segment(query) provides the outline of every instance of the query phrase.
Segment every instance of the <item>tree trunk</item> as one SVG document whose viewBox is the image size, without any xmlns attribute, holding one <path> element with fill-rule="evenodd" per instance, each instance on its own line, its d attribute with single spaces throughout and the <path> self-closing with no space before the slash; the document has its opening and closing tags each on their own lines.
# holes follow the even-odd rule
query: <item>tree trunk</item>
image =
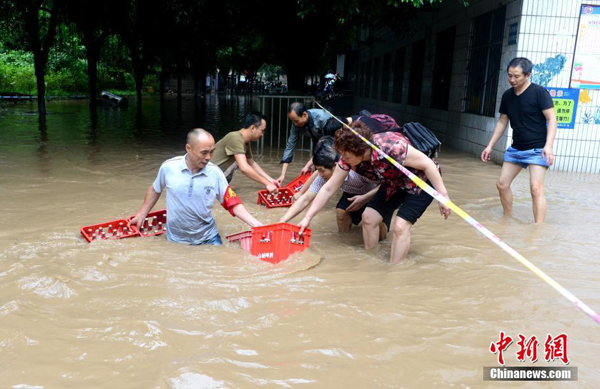
<svg viewBox="0 0 600 389">
<path fill-rule="evenodd" d="M 130 42 L 130 53 L 132 61 L 133 69 L 133 74 L 135 83 L 136 93 L 136 100 L 137 110 L 141 112 L 142 108 L 142 97 L 143 79 L 145 74 L 144 63 L 143 58 L 139 50 Z"/>
<path fill-rule="evenodd" d="M 98 37 L 93 29 L 86 29 L 84 26 L 79 28 L 83 31 L 83 43 L 86 49 L 87 67 L 88 73 L 89 99 L 90 105 L 96 105 L 98 101 L 98 65 L 102 46 L 109 33 L 108 30 L 103 31 Z"/>
<path fill-rule="evenodd" d="M 165 93 L 166 75 L 167 75 L 165 65 L 164 67 L 164 62 L 161 61 L 161 68 L 159 82 L 159 90 L 160 98 L 161 102 L 164 102 Z"/>
<path fill-rule="evenodd" d="M 197 72 L 195 70 L 194 72 L 194 82 L 193 80 L 194 86 L 194 99 L 197 100 L 199 96 L 198 97 L 199 81 L 199 77 Z"/>
<path fill-rule="evenodd" d="M 195 60 L 192 64 L 193 71 L 194 77 L 195 99 L 201 98 L 205 90 L 206 70 L 201 60 Z"/>
<path fill-rule="evenodd" d="M 28 42 L 34 57 L 34 64 L 37 87 L 38 105 L 38 112 L 42 115 L 46 114 L 45 95 L 45 68 L 47 63 L 49 51 L 53 45 L 56 34 L 56 27 L 58 19 L 58 10 L 60 2 L 56 0 L 53 5 L 48 23 L 47 33 L 43 42 L 40 38 L 40 22 L 39 15 L 41 4 L 37 3 L 17 2 L 23 15 Z"/>
<path fill-rule="evenodd" d="M 98 69 L 99 50 L 91 46 L 87 48 L 87 62 L 89 85 L 89 100 L 91 106 L 96 105 L 97 101 Z"/>
<path fill-rule="evenodd" d="M 288 86 L 288 90 L 290 94 L 299 94 L 303 92 L 304 86 L 304 80 L 307 73 L 306 69 L 301 61 L 297 61 L 292 59 L 293 60 L 285 62 L 285 68 L 287 76 Z"/>
<path fill-rule="evenodd" d="M 34 54 L 34 60 L 35 72 L 37 87 L 37 93 L 38 113 L 42 115 L 46 115 L 45 94 L 45 61 L 40 60 L 40 54 L 36 55 Z"/>
<path fill-rule="evenodd" d="M 140 69 L 134 69 L 134 76 L 136 87 L 137 108 L 140 112 L 142 108 L 142 94 L 143 82 L 144 72 Z"/>
<path fill-rule="evenodd" d="M 177 100 L 180 101 L 182 100 L 182 85 L 183 69 L 183 65 L 180 61 L 177 65 Z"/>
</svg>

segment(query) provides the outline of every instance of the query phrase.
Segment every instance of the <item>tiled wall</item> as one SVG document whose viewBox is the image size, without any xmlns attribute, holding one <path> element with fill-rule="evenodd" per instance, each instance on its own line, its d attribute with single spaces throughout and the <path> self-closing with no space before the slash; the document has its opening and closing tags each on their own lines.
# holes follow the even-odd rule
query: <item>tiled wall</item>
<svg viewBox="0 0 600 389">
<path fill-rule="evenodd" d="M 529 58 L 534 64 L 559 65 L 564 64 L 559 72 L 551 72 L 553 78 L 547 79 L 542 79 L 533 72 L 533 81 L 550 87 L 568 88 L 575 48 L 575 44 L 580 12 L 582 4 L 600 5 L 600 0 L 547 0 L 543 1 L 535 0 L 524 0 L 519 34 L 518 49 L 518 55 Z M 558 170 L 600 173 L 600 90 L 588 90 L 591 99 L 590 103 L 579 103 L 576 119 L 575 129 L 559 129 L 555 143 L 555 149 L 556 159 L 554 169 Z M 596 122 L 593 118 L 594 114 L 599 118 Z"/>
<path fill-rule="evenodd" d="M 462 112 L 469 52 L 472 20 L 503 5 L 507 7 L 504 38 L 501 61 L 501 71 L 497 94 L 497 109 L 503 92 L 510 87 L 504 72 L 509 61 L 516 56 L 528 57 L 537 66 L 558 63 L 563 65 L 559 72 L 544 73 L 546 77 L 540 77 L 541 72 L 533 73 L 533 80 L 546 86 L 568 88 L 580 10 L 582 0 L 471 0 L 469 8 L 464 8 L 456 2 L 444 2 L 439 12 L 421 17 L 415 25 L 421 25 L 412 36 L 400 39 L 388 32 L 379 32 L 375 35 L 384 42 L 369 47 L 359 46 L 359 62 L 378 57 L 392 51 L 392 70 L 396 48 L 406 47 L 406 64 L 404 72 L 403 102 L 407 101 L 411 52 L 411 44 L 420 39 L 426 38 L 423 89 L 420 106 L 412 106 L 367 98 L 356 98 L 356 109 L 366 108 L 373 112 L 388 113 L 405 121 L 419 121 L 434 130 L 443 143 L 478 156 L 488 143 L 499 115 L 496 108 L 495 118 Z M 592 101 L 586 104 L 579 103 L 575 130 L 559 129 L 555 146 L 556 161 L 553 169 L 599 173 L 600 169 L 600 91 L 588 91 Z M 436 33 L 454 25 L 456 26 L 455 46 L 449 106 L 447 111 L 430 108 L 432 76 Z M 496 144 L 492 157 L 495 162 L 501 163 L 503 153 L 511 141 L 512 133 L 510 127 L 504 137 Z M 508 29 L 512 23 L 518 23 L 517 44 L 508 45 Z M 585 4 L 600 5 L 600 0 L 586 0 Z M 389 84 L 394 84 L 392 75 Z"/>
</svg>

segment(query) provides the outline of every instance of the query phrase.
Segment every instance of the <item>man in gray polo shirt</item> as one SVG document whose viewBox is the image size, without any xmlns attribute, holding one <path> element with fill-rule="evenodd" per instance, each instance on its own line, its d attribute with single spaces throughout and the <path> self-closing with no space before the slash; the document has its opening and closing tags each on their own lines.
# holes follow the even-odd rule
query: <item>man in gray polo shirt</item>
<svg viewBox="0 0 600 389">
<path fill-rule="evenodd" d="M 211 211 L 216 200 L 234 216 L 238 217 L 252 227 L 263 225 L 250 214 L 235 193 L 229 186 L 223 173 L 217 166 L 210 162 L 215 148 L 215 144 L 213 136 L 203 129 L 198 128 L 188 132 L 185 155 L 169 159 L 162 164 L 155 181 L 147 190 L 143 204 L 130 224 L 140 227 L 147 215 L 159 199 L 163 189 L 167 189 L 166 207 L 167 211 L 167 239 L 175 242 L 195 245 L 206 244 L 221 245 L 222 241 Z"/>
</svg>

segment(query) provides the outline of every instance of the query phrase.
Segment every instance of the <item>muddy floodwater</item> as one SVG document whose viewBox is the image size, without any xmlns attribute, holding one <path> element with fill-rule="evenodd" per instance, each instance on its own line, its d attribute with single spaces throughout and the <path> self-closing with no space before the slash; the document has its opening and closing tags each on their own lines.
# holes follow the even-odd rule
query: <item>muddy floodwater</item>
<svg viewBox="0 0 600 389">
<path fill-rule="evenodd" d="M 543 388 L 600 388 L 600 326 L 522 265 L 476 231 L 455 214 L 444 222 L 434 203 L 412 230 L 413 241 L 407 260 L 399 265 L 389 265 L 389 239 L 374 253 L 365 253 L 359 227 L 344 235 L 337 232 L 333 202 L 313 220 L 311 249 L 275 266 L 248 256 L 236 245 L 192 247 L 168 242 L 162 237 L 86 243 L 79 234 L 79 227 L 133 215 L 138 209 L 163 160 L 184 153 L 184 134 L 196 125 L 212 129 L 218 138 L 239 127 L 239 120 L 256 102 L 248 99 L 212 98 L 199 104 L 145 101 L 141 117 L 134 110 L 89 109 L 86 102 L 50 102 L 46 121 L 39 121 L 32 104 L 0 105 L 0 387 L 24 389 L 109 388 Z M 454 202 L 595 310 L 600 312 L 600 176 L 549 172 L 546 183 L 548 215 L 546 225 L 534 226 L 526 172 L 514 181 L 515 216 L 504 220 L 495 184 L 501 167 L 445 147 L 440 159 L 447 188 Z M 501 330 L 515 340 L 504 353 L 507 366 L 566 366 L 561 360 L 545 361 L 544 345 L 547 335 L 567 334 L 569 366 L 578 368 L 578 382 L 484 382 L 483 367 L 498 366 L 498 355 L 490 353 L 490 343 L 498 342 Z M 231 184 L 251 212 L 265 224 L 277 222 L 284 209 L 267 209 L 256 204 L 258 185 L 238 173 Z M 518 334 L 539 339 L 538 361 L 517 361 Z M 222 236 L 245 230 L 245 225 L 217 205 L 214 212 Z M 268 150 L 255 158 L 271 175 L 278 175 L 281 150 Z M 289 180 L 301 169 L 309 154 L 300 152 L 290 167 Z M 164 196 L 155 208 L 164 207 Z"/>
</svg>

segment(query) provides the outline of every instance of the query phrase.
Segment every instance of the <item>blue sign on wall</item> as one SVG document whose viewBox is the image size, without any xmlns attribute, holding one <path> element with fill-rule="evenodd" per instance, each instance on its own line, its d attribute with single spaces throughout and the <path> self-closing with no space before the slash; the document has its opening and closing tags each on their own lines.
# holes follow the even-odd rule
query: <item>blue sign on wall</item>
<svg viewBox="0 0 600 389">
<path fill-rule="evenodd" d="M 558 128 L 574 129 L 579 96 L 580 89 L 562 88 L 552 88 L 548 87 L 547 89 L 553 100 L 558 124 Z"/>
<path fill-rule="evenodd" d="M 514 45 L 517 43 L 518 29 L 518 23 L 513 23 L 509 26 L 508 39 L 508 45 Z"/>
</svg>

